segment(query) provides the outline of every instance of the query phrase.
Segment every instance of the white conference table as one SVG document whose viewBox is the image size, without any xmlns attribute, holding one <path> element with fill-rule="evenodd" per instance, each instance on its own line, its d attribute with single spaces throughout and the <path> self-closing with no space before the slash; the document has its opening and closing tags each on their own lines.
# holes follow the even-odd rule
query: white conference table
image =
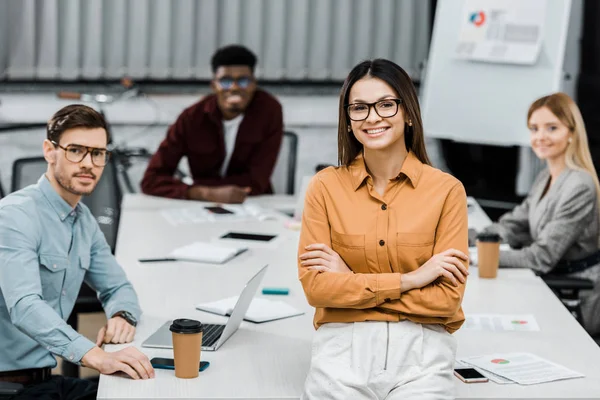
<svg viewBox="0 0 600 400">
<path fill-rule="evenodd" d="M 194 305 L 239 294 L 247 280 L 265 264 L 270 265 L 261 286 L 289 287 L 289 296 L 272 296 L 268 298 L 282 300 L 306 312 L 302 316 L 261 324 L 243 322 L 239 330 L 216 352 L 202 351 L 202 359 L 212 363 L 197 379 L 185 380 L 175 378 L 172 371 L 157 370 L 155 380 L 135 381 L 123 377 L 101 375 L 98 399 L 149 398 L 260 399 L 298 399 L 310 364 L 313 309 L 307 304 L 297 276 L 296 258 L 298 231 L 285 228 L 283 219 L 275 221 L 223 221 L 173 226 L 160 215 L 160 209 L 191 204 L 139 195 L 128 195 L 124 200 L 117 249 L 117 257 L 137 291 L 144 312 L 133 344 L 150 357 L 172 357 L 172 350 L 141 348 L 141 343 L 168 319 L 187 317 L 206 322 L 225 322 L 225 318 L 195 310 Z M 457 357 L 489 354 L 496 352 L 530 352 L 585 374 L 585 378 L 529 386 L 486 384 L 464 384 L 456 380 L 456 398 L 590 398 L 600 394 L 600 371 L 597 362 L 600 358 L 600 349 L 578 324 L 541 280 L 528 270 L 500 270 L 496 280 L 480 280 L 474 267 L 469 277 L 463 307 L 466 313 L 534 314 L 541 328 L 540 332 L 507 332 L 495 333 L 460 330 L 455 334 L 459 344 Z M 212 240 L 231 230 L 280 234 L 271 244 L 250 244 L 250 250 L 222 266 L 183 262 L 142 264 L 136 262 L 139 258 L 164 256 L 172 249 L 196 240 Z M 273 196 L 263 202 L 282 209 L 295 204 L 293 198 Z M 125 346 L 108 346 L 109 352 Z M 471 210 L 470 219 L 477 220 L 478 216 Z"/>
</svg>

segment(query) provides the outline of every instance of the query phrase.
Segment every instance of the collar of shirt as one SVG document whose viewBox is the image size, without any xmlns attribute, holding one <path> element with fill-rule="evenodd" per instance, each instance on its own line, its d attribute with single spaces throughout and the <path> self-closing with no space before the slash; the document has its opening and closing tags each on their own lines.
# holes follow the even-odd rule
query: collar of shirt
<svg viewBox="0 0 600 400">
<path fill-rule="evenodd" d="M 422 173 L 423 165 L 421 161 L 411 152 L 409 152 L 396 179 L 398 179 L 403 175 L 408 178 L 414 188 L 416 188 Z M 365 181 L 370 175 L 367 170 L 365 165 L 363 153 L 361 152 L 352 163 L 349 168 L 353 178 L 354 190 L 358 190 Z"/>
<path fill-rule="evenodd" d="M 38 187 L 47 200 L 54 210 L 58 215 L 61 221 L 63 221 L 70 216 L 76 216 L 77 211 L 80 207 L 79 202 L 75 208 L 73 208 L 58 194 L 52 186 L 45 174 L 38 180 Z"/>
</svg>

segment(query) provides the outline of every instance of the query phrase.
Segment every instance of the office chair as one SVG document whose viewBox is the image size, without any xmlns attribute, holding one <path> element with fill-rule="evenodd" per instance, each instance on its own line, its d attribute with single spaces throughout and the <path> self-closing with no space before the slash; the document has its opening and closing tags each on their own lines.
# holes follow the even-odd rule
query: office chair
<svg viewBox="0 0 600 400">
<path fill-rule="evenodd" d="M 22 391 L 24 387 L 23 385 L 18 383 L 6 382 L 0 381 L 0 400 L 3 399 L 9 399 L 18 394 Z"/>
<path fill-rule="evenodd" d="M 279 153 L 271 179 L 275 193 L 283 193 L 291 195 L 294 194 L 295 188 L 295 180 L 297 161 L 298 136 L 293 132 L 289 131 L 285 131 Z"/>
<path fill-rule="evenodd" d="M 11 192 L 19 190 L 36 183 L 47 170 L 47 161 L 42 157 L 29 157 L 15 160 L 12 167 Z"/>
<path fill-rule="evenodd" d="M 124 148 L 113 150 L 113 156 L 117 164 L 118 178 L 122 193 L 141 193 L 141 183 L 149 162 L 153 155 L 146 148 Z M 188 176 L 179 168 L 175 172 L 175 177 L 182 180 Z"/>
<path fill-rule="evenodd" d="M 583 290 L 591 290 L 594 288 L 594 284 L 591 280 L 578 278 L 569 278 L 558 275 L 547 274 L 541 277 L 548 286 L 557 296 L 569 311 L 582 326 L 583 324 L 583 318 L 581 308 L 581 302 L 579 299 L 579 293 Z"/>
<path fill-rule="evenodd" d="M 2 199 L 5 195 L 5 194 L 1 180 L 0 181 L 0 199 Z"/>
</svg>

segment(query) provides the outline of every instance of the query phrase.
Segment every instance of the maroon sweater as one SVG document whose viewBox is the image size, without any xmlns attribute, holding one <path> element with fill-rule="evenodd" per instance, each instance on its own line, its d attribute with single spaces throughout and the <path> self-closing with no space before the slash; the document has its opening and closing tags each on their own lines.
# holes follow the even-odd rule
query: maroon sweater
<svg viewBox="0 0 600 400">
<path fill-rule="evenodd" d="M 153 195 L 174 198 L 185 198 L 189 186 L 173 176 L 178 164 L 183 156 L 187 156 L 190 169 L 195 185 L 215 186 L 228 185 L 248 186 L 252 188 L 251 195 L 272 193 L 270 178 L 276 162 L 283 135 L 282 107 L 276 99 L 265 91 L 257 90 L 246 110 L 238 131 L 234 149 L 224 178 L 220 174 L 220 169 L 224 161 L 226 153 L 221 112 L 215 95 L 210 95 L 183 111 L 174 124 L 170 126 L 167 135 L 150 161 L 141 184 L 143 193 Z"/>
</svg>

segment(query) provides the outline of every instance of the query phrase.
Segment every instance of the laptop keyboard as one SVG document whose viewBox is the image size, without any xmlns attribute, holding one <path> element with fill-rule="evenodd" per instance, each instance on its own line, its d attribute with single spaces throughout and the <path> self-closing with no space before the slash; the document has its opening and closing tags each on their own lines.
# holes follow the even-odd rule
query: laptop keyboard
<svg viewBox="0 0 600 400">
<path fill-rule="evenodd" d="M 202 346 L 208 347 L 212 347 L 216 343 L 220 337 L 226 325 L 209 324 L 204 326 L 203 336 L 202 341 Z"/>
</svg>

